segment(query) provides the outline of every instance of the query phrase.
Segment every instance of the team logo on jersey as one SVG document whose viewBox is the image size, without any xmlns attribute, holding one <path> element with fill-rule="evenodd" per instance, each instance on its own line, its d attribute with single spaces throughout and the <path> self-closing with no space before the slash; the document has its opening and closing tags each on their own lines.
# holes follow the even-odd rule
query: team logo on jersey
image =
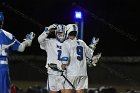
<svg viewBox="0 0 140 93">
<path fill-rule="evenodd" d="M 57 45 L 57 48 L 62 49 L 62 46 Z"/>
</svg>

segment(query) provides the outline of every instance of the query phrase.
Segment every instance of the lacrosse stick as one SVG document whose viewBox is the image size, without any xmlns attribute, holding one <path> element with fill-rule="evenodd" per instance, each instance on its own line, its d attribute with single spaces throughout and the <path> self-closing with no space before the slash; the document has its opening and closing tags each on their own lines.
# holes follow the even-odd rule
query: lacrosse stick
<svg viewBox="0 0 140 93">
<path fill-rule="evenodd" d="M 63 73 L 65 71 L 58 69 L 58 68 L 56 64 L 50 63 L 52 64 L 48 64 L 48 65 L 52 70 L 56 71 L 61 72 L 61 76 L 70 84 L 73 89 L 74 91 L 75 89 L 75 88 L 73 84 L 69 81 Z"/>
</svg>

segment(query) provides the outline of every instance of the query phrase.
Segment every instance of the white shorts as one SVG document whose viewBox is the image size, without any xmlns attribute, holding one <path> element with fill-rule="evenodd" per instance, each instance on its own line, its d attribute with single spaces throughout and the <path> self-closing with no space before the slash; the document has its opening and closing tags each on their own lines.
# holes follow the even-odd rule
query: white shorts
<svg viewBox="0 0 140 93">
<path fill-rule="evenodd" d="M 65 79 L 61 76 L 57 75 L 52 75 L 48 74 L 47 86 L 47 90 L 50 91 L 58 91 L 62 89 L 64 89 L 64 83 Z"/>
<path fill-rule="evenodd" d="M 72 84 L 75 88 L 77 90 L 84 89 L 88 89 L 88 76 L 67 76 L 67 78 Z M 65 84 L 64 85 L 65 89 L 72 89 L 72 87 L 65 79 Z"/>
</svg>

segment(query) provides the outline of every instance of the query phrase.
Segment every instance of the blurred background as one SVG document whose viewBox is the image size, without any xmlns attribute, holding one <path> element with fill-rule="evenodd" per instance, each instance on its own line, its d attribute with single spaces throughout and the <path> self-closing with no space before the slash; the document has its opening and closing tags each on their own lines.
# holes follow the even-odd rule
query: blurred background
<svg viewBox="0 0 140 93">
<path fill-rule="evenodd" d="M 4 29 L 12 33 L 18 40 L 22 42 L 26 34 L 32 31 L 36 33 L 36 37 L 32 44 L 31 48 L 27 48 L 24 53 L 11 52 L 9 56 L 10 63 L 9 64 L 12 83 L 21 88 L 26 89 L 30 86 L 38 85 L 42 86 L 46 86 L 47 75 L 45 66 L 46 62 L 46 52 L 41 50 L 38 43 L 37 38 L 43 31 L 45 26 L 48 26 L 54 23 L 63 24 L 67 25 L 68 24 L 78 22 L 74 17 L 75 11 L 81 11 L 82 15 L 83 29 L 83 40 L 89 45 L 93 36 L 101 38 L 94 53 L 102 52 L 102 56 L 98 63 L 96 67 L 88 68 L 89 82 L 89 88 L 98 88 L 102 86 L 112 86 L 116 88 L 118 92 L 122 91 L 126 91 L 128 89 L 140 90 L 140 59 L 139 38 L 140 34 L 139 29 L 139 4 L 137 0 L 77 0 L 13 0 L 15 1 L 9 0 L 0 0 L 0 11 L 4 12 L 5 19 L 4 24 Z"/>
</svg>

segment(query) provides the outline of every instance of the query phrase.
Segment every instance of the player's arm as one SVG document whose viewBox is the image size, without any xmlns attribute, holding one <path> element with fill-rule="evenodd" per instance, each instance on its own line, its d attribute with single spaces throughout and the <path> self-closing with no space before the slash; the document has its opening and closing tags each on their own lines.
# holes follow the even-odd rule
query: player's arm
<svg viewBox="0 0 140 93">
<path fill-rule="evenodd" d="M 99 60 L 101 56 L 101 53 L 96 54 L 98 55 L 93 55 L 95 49 L 98 42 L 99 42 L 99 38 L 97 38 L 93 37 L 90 45 L 89 46 L 90 50 L 91 48 L 93 52 L 92 55 L 93 56 L 86 54 L 88 55 L 87 58 L 87 62 L 89 67 L 96 66 L 96 64 Z M 89 53 L 90 55 L 90 52 L 86 52 Z"/>
<path fill-rule="evenodd" d="M 45 29 L 42 34 L 38 37 L 38 41 L 40 44 L 44 42 L 45 42 L 45 41 L 49 34 L 50 33 L 56 30 L 57 26 L 58 25 L 54 24 L 52 25 L 48 26 L 50 27 L 45 27 Z"/>
<path fill-rule="evenodd" d="M 30 34 L 27 34 L 26 39 L 21 43 L 14 37 L 16 36 L 14 36 L 10 33 L 6 31 L 3 31 L 4 33 L 7 37 L 9 41 L 8 41 L 10 44 L 6 46 L 3 50 L 7 48 L 10 48 L 11 50 L 16 51 L 23 52 L 25 49 L 25 47 L 31 46 L 32 40 L 34 39 L 35 35 L 32 31 Z"/>
<path fill-rule="evenodd" d="M 93 56 L 94 50 L 93 49 L 86 45 L 85 41 L 84 43 L 86 56 L 86 61 L 89 67 L 91 67 L 95 65 L 96 64 L 92 63 L 92 61 L 93 63 L 92 58 L 94 55 Z"/>
<path fill-rule="evenodd" d="M 50 32 L 49 33 L 48 27 L 45 27 L 45 29 L 41 35 L 39 35 L 38 40 L 38 41 L 40 44 L 44 42 Z"/>
<path fill-rule="evenodd" d="M 93 55 L 94 50 L 92 49 L 88 46 L 87 45 L 83 40 L 85 50 L 86 56 L 87 57 L 91 59 Z"/>
<path fill-rule="evenodd" d="M 68 44 L 67 46 L 65 42 L 65 46 L 64 44 L 63 48 L 61 61 L 62 65 L 61 66 L 62 70 L 65 70 L 69 63 L 70 57 L 68 46 Z"/>
<path fill-rule="evenodd" d="M 23 52 L 27 46 L 28 47 L 31 46 L 33 40 L 35 36 L 35 35 L 32 31 L 31 33 L 26 35 L 26 37 L 22 43 L 21 42 L 18 48 L 19 53 L 20 52 Z"/>
<path fill-rule="evenodd" d="M 38 41 L 40 45 L 40 48 L 44 50 L 45 50 L 46 44 L 49 39 L 47 39 L 48 35 L 52 32 L 56 30 L 53 30 L 57 28 L 57 25 L 53 24 L 53 25 L 48 26 L 50 27 L 45 27 L 45 29 L 42 34 L 38 37 Z"/>
</svg>

